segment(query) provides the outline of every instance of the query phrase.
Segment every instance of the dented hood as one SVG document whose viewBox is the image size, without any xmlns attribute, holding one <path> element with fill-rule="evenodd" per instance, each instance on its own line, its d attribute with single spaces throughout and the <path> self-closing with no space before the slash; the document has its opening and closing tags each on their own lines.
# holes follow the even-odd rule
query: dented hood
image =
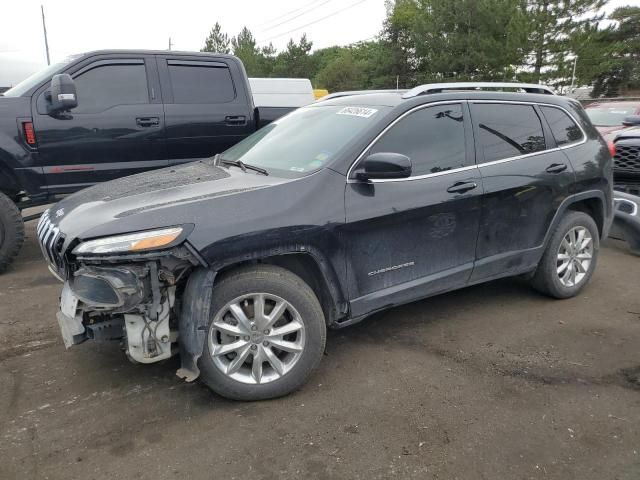
<svg viewBox="0 0 640 480">
<path fill-rule="evenodd" d="M 204 160 L 185 165 L 147 172 L 96 185 L 65 198 L 50 209 L 49 216 L 52 222 L 66 237 L 64 250 L 76 238 L 83 240 L 103 236 L 175 225 L 195 223 L 194 212 L 208 211 L 212 215 L 216 207 L 216 200 L 284 183 L 290 180 L 242 171 L 235 167 L 226 168 L 215 166 L 212 160 Z"/>
</svg>

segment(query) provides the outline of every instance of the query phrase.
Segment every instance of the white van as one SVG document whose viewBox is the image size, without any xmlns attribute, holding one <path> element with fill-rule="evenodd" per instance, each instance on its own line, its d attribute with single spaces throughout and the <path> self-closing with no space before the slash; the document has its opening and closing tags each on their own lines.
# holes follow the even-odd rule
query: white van
<svg viewBox="0 0 640 480">
<path fill-rule="evenodd" d="M 249 78 L 249 81 L 253 96 L 255 107 L 299 107 L 307 105 L 315 101 L 312 85 L 309 79 L 295 78 Z"/>
</svg>

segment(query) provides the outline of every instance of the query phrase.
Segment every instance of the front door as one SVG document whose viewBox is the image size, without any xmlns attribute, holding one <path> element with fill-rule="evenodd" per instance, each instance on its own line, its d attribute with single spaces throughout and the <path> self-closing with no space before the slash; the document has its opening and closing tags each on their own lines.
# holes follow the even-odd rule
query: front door
<svg viewBox="0 0 640 480">
<path fill-rule="evenodd" d="M 466 103 L 451 103 L 421 107 L 405 116 L 390 127 L 363 157 L 377 152 L 391 152 L 404 154 L 412 160 L 412 176 L 408 179 L 361 182 L 350 179 L 345 192 L 346 220 L 344 235 L 347 248 L 352 316 L 358 316 L 384 307 L 408 302 L 431 294 L 465 285 L 473 268 L 480 213 L 482 182 L 474 160 L 470 122 Z"/>
<path fill-rule="evenodd" d="M 34 123 L 38 144 L 37 164 L 43 167 L 49 192 L 54 193 L 67 193 L 98 183 L 150 169 L 168 165 L 164 148 L 164 127 L 163 110 L 158 88 L 153 88 L 153 81 L 157 76 L 154 58 L 103 58 L 91 60 L 72 73 L 77 90 L 78 106 L 70 112 L 50 115 L 46 112 L 45 91 L 38 94 L 34 107 Z"/>
</svg>

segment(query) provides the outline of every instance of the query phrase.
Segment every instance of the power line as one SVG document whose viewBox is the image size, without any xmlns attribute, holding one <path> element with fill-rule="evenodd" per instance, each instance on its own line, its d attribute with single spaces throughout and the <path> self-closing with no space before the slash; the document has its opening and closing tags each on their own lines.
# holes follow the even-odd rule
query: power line
<svg viewBox="0 0 640 480">
<path fill-rule="evenodd" d="M 307 8 L 317 2 L 319 0 L 312 0 L 312 1 L 306 4 L 301 7 L 295 9 L 278 16 L 271 19 L 256 26 L 256 28 L 259 28 L 263 26 L 268 25 L 285 17 L 286 17 L 291 14 L 294 14 Z"/>
<path fill-rule="evenodd" d="M 321 3 L 315 6 L 292 17 L 274 25 L 262 30 L 263 33 L 270 30 L 287 23 L 298 18 L 307 14 L 330 2 L 331 0 L 326 0 Z"/>
<path fill-rule="evenodd" d="M 270 41 L 274 39 L 291 33 L 327 19 L 345 11 L 369 0 L 361 0 L 354 3 L 316 20 L 300 26 L 285 32 L 281 33 L 260 41 L 257 43 L 265 43 Z"/>
</svg>

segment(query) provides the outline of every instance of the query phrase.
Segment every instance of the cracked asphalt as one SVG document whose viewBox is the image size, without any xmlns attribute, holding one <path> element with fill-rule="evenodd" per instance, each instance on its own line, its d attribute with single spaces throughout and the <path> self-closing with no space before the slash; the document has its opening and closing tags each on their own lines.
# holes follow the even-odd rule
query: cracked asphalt
<svg viewBox="0 0 640 480">
<path fill-rule="evenodd" d="M 187 384 L 176 378 L 177 359 L 149 366 L 130 365 L 116 344 L 84 344 L 65 351 L 54 316 L 61 288 L 41 260 L 31 221 L 26 245 L 15 267 L 0 278 L 0 479 L 289 479 L 310 478 L 333 479 L 602 479 L 638 480 L 640 473 L 640 258 L 631 256 L 623 243 L 609 241 L 604 246 L 597 271 L 590 285 L 575 299 L 559 301 L 541 297 L 520 280 L 510 279 L 473 287 L 387 311 L 353 327 L 328 333 L 327 353 L 318 371 L 301 391 L 281 399 L 256 403 L 235 403 L 216 396 L 199 383 Z"/>
</svg>

